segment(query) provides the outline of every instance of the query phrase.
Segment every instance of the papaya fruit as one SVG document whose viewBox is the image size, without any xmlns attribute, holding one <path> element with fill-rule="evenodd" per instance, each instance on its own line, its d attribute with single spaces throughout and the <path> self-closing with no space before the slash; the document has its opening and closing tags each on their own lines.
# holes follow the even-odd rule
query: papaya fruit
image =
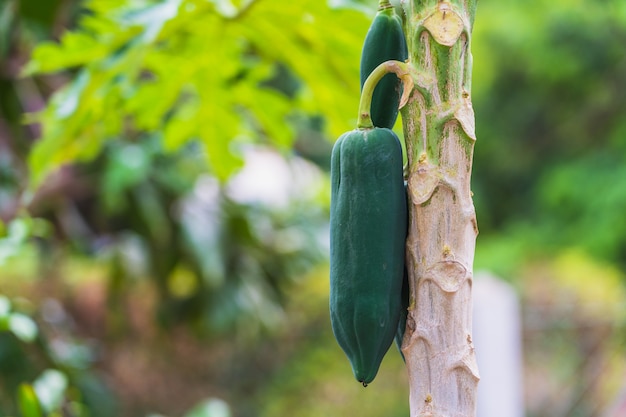
<svg viewBox="0 0 626 417">
<path fill-rule="evenodd" d="M 364 41 L 361 57 L 360 68 L 360 76 L 361 90 L 369 74 L 380 64 L 389 60 L 405 61 L 408 57 L 407 46 L 400 17 L 396 13 L 393 7 L 387 2 L 381 2 L 381 5 L 371 24 Z M 392 129 L 397 119 L 402 88 L 400 79 L 394 74 L 386 74 L 377 85 L 372 96 L 371 117 L 374 126 Z"/>
<path fill-rule="evenodd" d="M 354 129 L 341 136 L 334 145 L 331 157 L 330 257 L 330 312 L 332 328 L 336 339 L 350 361 L 355 378 L 365 386 L 375 378 L 382 360 L 393 341 L 398 328 L 401 309 L 401 296 L 404 264 L 407 223 L 407 209 L 403 175 L 402 151 L 399 139 L 390 129 L 384 128 Z"/>
</svg>

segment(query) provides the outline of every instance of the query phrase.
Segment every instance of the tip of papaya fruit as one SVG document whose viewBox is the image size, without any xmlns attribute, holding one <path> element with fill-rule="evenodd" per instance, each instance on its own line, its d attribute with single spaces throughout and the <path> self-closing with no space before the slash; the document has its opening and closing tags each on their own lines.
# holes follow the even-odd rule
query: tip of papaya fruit
<svg viewBox="0 0 626 417">
<path fill-rule="evenodd" d="M 367 387 L 368 385 L 369 384 L 363 381 L 358 381 L 362 383 L 363 387 Z"/>
</svg>

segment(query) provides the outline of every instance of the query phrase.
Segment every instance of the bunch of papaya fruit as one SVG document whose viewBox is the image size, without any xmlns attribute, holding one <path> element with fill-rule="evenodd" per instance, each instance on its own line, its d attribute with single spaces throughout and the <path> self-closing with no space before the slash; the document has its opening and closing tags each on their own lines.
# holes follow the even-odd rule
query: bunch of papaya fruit
<svg viewBox="0 0 626 417">
<path fill-rule="evenodd" d="M 398 115 L 403 82 L 391 72 L 379 79 L 372 92 L 364 86 L 373 71 L 382 64 L 389 61 L 406 62 L 408 54 L 401 20 L 388 0 L 381 0 L 376 14 L 365 38 L 361 59 L 361 94 L 371 94 L 368 123 L 361 123 L 362 112 L 358 128 L 340 136 L 333 147 L 331 159 L 330 270 L 330 312 L 332 328 L 336 339 L 350 361 L 355 378 L 366 387 L 375 377 L 383 358 L 395 338 L 400 347 L 406 321 L 409 294 L 405 263 L 405 245 L 407 230 L 407 200 L 403 175 L 402 147 L 399 138 L 392 130 Z"/>
</svg>

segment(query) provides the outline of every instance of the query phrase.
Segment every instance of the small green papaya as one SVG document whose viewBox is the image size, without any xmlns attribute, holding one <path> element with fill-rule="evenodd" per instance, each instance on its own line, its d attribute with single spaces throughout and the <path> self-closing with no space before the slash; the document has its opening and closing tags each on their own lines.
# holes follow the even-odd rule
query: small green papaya
<svg viewBox="0 0 626 417">
<path fill-rule="evenodd" d="M 403 178 L 402 151 L 399 139 L 391 130 L 384 128 L 357 129 L 342 135 L 334 145 L 331 158 L 330 259 L 330 314 L 334 335 L 350 361 L 355 378 L 365 386 L 375 378 L 382 359 L 392 343 L 397 330 L 401 307 L 401 297 L 407 224 L 407 208 Z"/>
<path fill-rule="evenodd" d="M 378 11 L 372 22 L 365 39 L 362 51 L 360 67 L 360 76 L 361 90 L 369 74 L 380 64 L 389 60 L 405 61 L 408 57 L 407 46 L 400 19 L 391 4 L 387 3 L 380 6 Z M 392 129 L 398 116 L 401 93 L 401 83 L 395 74 L 386 74 L 377 85 L 372 96 L 371 116 L 374 126 Z"/>
</svg>

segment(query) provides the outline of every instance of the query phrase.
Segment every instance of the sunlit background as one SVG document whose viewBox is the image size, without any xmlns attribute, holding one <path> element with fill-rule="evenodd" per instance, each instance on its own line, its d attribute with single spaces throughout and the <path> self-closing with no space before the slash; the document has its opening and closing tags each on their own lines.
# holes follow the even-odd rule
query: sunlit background
<svg viewBox="0 0 626 417">
<path fill-rule="evenodd" d="M 328 317 L 328 256 L 329 160 L 333 139 L 355 125 L 359 93 L 358 66 L 362 42 L 376 7 L 375 1 L 195 0 L 2 0 L 0 12 L 0 416 L 20 416 L 18 400 L 36 392 L 46 415 L 81 417 L 232 417 L 408 416 L 408 384 L 401 356 L 392 345 L 373 384 L 365 389 L 354 380 L 347 360 L 333 338 Z M 473 190 L 480 231 L 475 258 L 477 318 L 497 302 L 511 300 L 501 323 L 510 337 L 505 354 L 519 361 L 519 372 L 501 378 L 521 384 L 515 392 L 525 409 L 503 417 L 626 417 L 626 2 L 619 0 L 480 0 L 472 40 L 474 61 L 473 92 L 477 136 L 473 172 Z M 490 357 L 481 357 L 479 340 L 475 341 L 485 388 L 490 386 Z M 476 337 L 490 329 L 477 319 Z M 484 284 L 505 291 L 493 294 Z"/>
</svg>

